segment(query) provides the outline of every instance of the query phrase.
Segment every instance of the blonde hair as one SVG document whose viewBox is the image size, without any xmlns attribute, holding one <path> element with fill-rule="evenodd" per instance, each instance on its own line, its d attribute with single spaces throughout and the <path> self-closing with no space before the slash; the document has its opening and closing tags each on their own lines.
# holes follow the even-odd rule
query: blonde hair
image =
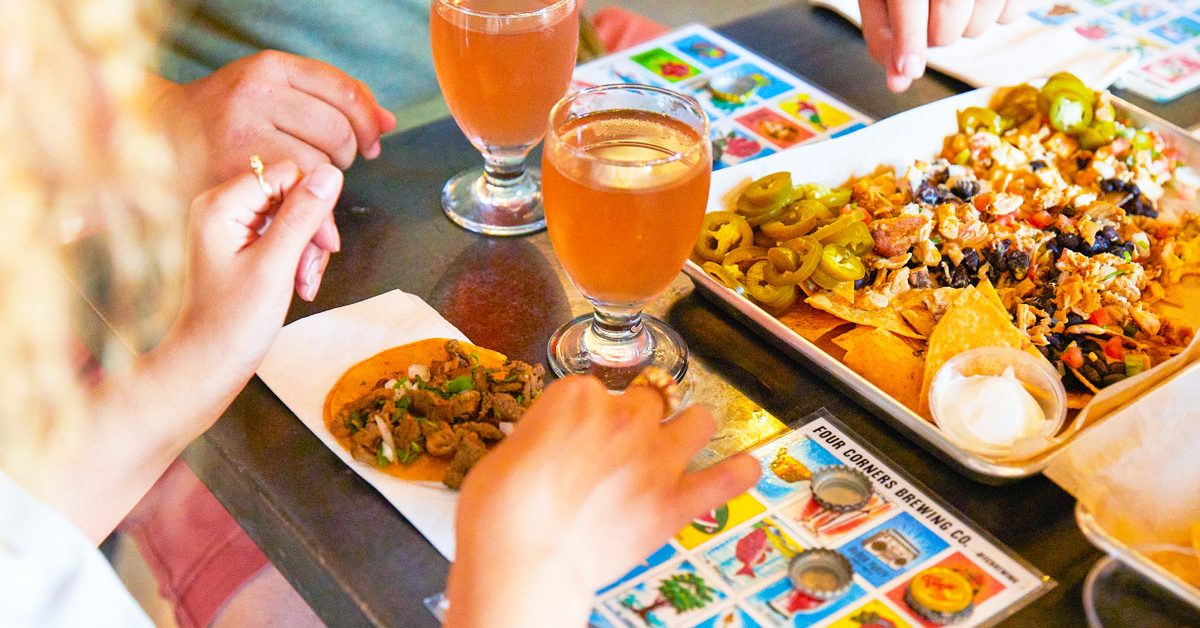
<svg viewBox="0 0 1200 628">
<path fill-rule="evenodd" d="M 150 124 L 146 73 L 153 46 L 149 35 L 158 13 L 136 0 L 0 0 L 0 153 L 0 327 L 0 467 L 28 481 L 48 457 L 71 455 L 82 439 L 85 404 L 70 353 L 73 331 L 71 281 L 101 282 L 107 295 L 106 318 L 136 348 L 143 348 L 164 330 L 177 300 L 183 253 L 181 231 L 185 210 L 170 186 L 174 160 L 164 137 Z M 79 236 L 88 244 L 69 254 L 65 245 Z M 92 258 L 78 259 L 79 252 L 98 252 Z"/>
</svg>

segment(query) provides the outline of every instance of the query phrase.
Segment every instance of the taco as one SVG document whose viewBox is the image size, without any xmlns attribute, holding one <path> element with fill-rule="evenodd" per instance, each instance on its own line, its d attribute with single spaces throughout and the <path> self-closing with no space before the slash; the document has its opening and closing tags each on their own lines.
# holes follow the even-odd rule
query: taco
<svg viewBox="0 0 1200 628">
<path fill-rule="evenodd" d="M 355 459 L 401 478 L 420 481 L 441 481 L 451 488 L 458 488 L 472 466 L 505 435 L 500 426 L 517 421 L 543 388 L 544 367 L 507 359 L 503 354 L 455 340 L 429 339 L 386 350 L 351 367 L 328 392 L 322 415 L 327 429 Z"/>
</svg>

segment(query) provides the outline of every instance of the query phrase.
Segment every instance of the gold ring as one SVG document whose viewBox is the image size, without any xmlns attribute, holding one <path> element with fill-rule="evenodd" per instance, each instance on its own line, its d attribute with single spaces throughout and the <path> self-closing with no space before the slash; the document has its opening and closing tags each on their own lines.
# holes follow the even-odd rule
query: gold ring
<svg viewBox="0 0 1200 628">
<path fill-rule="evenodd" d="M 664 419 L 673 416 L 680 408 L 684 399 L 683 389 L 674 378 L 664 369 L 654 366 L 647 366 L 630 382 L 629 387 L 641 386 L 651 388 L 661 395 L 664 408 Z"/>
<path fill-rule="evenodd" d="M 250 166 L 257 178 L 260 188 L 269 201 L 274 199 L 274 193 L 270 185 L 266 180 L 264 174 L 264 165 L 259 155 L 252 155 L 250 158 Z"/>
</svg>

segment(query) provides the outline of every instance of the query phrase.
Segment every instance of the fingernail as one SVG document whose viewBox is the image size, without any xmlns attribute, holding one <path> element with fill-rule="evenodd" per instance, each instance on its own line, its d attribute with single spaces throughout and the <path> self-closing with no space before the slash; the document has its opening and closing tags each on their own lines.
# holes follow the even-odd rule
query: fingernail
<svg viewBox="0 0 1200 628">
<path fill-rule="evenodd" d="M 364 156 L 368 159 L 373 159 L 377 157 L 381 152 L 381 145 L 379 140 L 376 140 L 373 144 L 364 151 Z"/>
<path fill-rule="evenodd" d="M 304 285 L 307 289 L 313 285 L 319 274 L 319 264 L 321 259 L 319 255 L 310 260 L 304 274 Z"/>
<path fill-rule="evenodd" d="M 923 56 L 911 53 L 901 57 L 896 67 L 900 73 L 912 79 L 916 79 L 921 77 L 925 70 L 925 60 Z"/>
<path fill-rule="evenodd" d="M 334 166 L 327 164 L 320 166 L 309 175 L 305 184 L 307 190 L 315 196 L 323 200 L 333 199 L 337 194 L 341 184 L 342 174 L 340 170 Z"/>
</svg>

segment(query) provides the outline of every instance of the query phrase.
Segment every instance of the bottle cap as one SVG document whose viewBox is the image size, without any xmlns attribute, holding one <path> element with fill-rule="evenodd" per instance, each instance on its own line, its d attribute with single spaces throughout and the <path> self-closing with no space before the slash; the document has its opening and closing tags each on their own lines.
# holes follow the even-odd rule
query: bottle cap
<svg viewBox="0 0 1200 628">
<path fill-rule="evenodd" d="M 810 487 L 813 498 L 822 508 L 835 512 L 850 512 L 859 510 L 866 506 L 874 492 L 871 481 L 860 471 L 844 466 L 834 465 L 821 468 L 814 473 L 811 480 Z"/>
<path fill-rule="evenodd" d="M 708 83 L 708 89 L 717 100 L 732 104 L 739 104 L 747 102 L 752 94 L 758 86 L 757 82 L 749 75 L 736 75 L 728 73 L 712 77 Z"/>
<path fill-rule="evenodd" d="M 845 557 L 836 551 L 820 548 L 811 548 L 801 552 L 792 559 L 789 568 L 789 576 L 795 589 L 816 599 L 829 600 L 842 596 L 848 591 L 852 583 L 853 567 Z"/>
<path fill-rule="evenodd" d="M 975 590 L 968 579 L 959 572 L 943 567 L 933 567 L 917 573 L 908 584 L 904 598 L 907 605 L 920 616 L 930 622 L 943 625 L 956 623 L 968 617 L 973 610 L 973 601 Z"/>
</svg>

